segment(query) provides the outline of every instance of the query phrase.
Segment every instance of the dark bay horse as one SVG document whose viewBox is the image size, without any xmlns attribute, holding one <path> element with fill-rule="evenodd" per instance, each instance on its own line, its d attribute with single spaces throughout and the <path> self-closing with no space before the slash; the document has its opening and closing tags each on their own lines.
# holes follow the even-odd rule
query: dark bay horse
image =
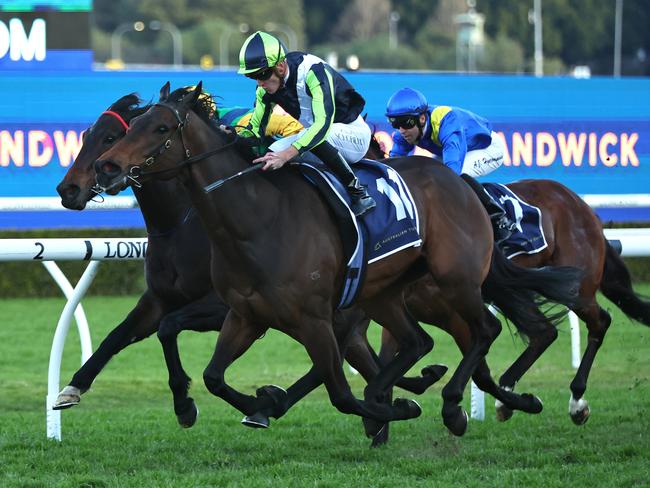
<svg viewBox="0 0 650 488">
<path fill-rule="evenodd" d="M 584 398 L 589 374 L 595 358 L 611 322 L 611 316 L 597 303 L 596 294 L 599 290 L 629 317 L 650 326 L 650 304 L 639 297 L 632 288 L 630 274 L 623 260 L 608 242 L 603 232 L 602 224 L 596 214 L 578 195 L 562 184 L 552 180 L 530 179 L 514 182 L 506 185 L 524 201 L 539 208 L 542 214 L 542 224 L 548 247 L 538 253 L 530 255 L 523 254 L 513 257 L 513 261 L 522 266 L 535 268 L 543 266 L 574 266 L 584 271 L 580 287 L 580 306 L 571 308 L 584 322 L 588 330 L 588 342 L 579 367 L 570 385 L 569 413 L 575 425 L 583 425 L 588 419 L 590 414 L 589 405 Z M 525 373 L 558 336 L 556 328 L 550 325 L 530 336 L 528 346 L 519 357 L 501 377 L 498 383 L 503 387 L 512 390 Z M 384 331 L 382 342 L 384 347 L 380 357 L 383 361 L 395 353 L 396 345 Z M 367 157 L 383 159 L 386 155 L 374 137 Z M 511 417 L 513 411 L 497 399 L 497 419 L 506 420 Z M 456 332 L 460 338 L 468 336 L 469 332 L 459 325 Z M 386 163 L 391 164 L 390 158 Z"/>
<path fill-rule="evenodd" d="M 404 400 L 388 405 L 375 400 L 432 347 L 432 342 L 401 303 L 403 289 L 419 275 L 430 274 L 435 285 L 435 297 L 457 313 L 471 326 L 473 344 L 444 390 L 443 420 L 451 431 L 461 435 L 466 427 L 466 413 L 458 406 L 465 385 L 501 327 L 497 320 L 486 314 L 480 289 L 494 259 L 490 226 L 477 198 L 444 167 L 425 164 L 422 158 L 406 158 L 398 168 L 414 194 L 423 226 L 424 246 L 403 251 L 370 266 L 359 303 L 369 315 L 390 331 L 400 345 L 400 351 L 366 388 L 375 393 L 362 402 L 353 397 L 342 371 L 337 340 L 351 330 L 332 326 L 332 315 L 344 271 L 341 242 L 329 211 L 307 182 L 292 170 L 272 174 L 251 173 L 207 195 L 203 190 L 206 185 L 249 168 L 248 160 L 237 149 L 233 138 L 212 128 L 207 120 L 193 111 L 201 90 L 201 84 L 188 96 L 178 91 L 169 96 L 168 84 L 161 90 L 161 101 L 132 122 L 130 131 L 95 163 L 99 185 L 116 193 L 136 178 L 177 178 L 184 183 L 212 241 L 212 283 L 231 308 L 224 322 L 213 358 L 203 374 L 207 389 L 249 416 L 260 407 L 256 398 L 239 393 L 224 382 L 224 371 L 271 325 L 303 343 L 314 364 L 315 373 L 324 381 L 333 404 L 340 410 L 383 422 L 414 417 L 421 413 L 417 404 Z M 538 290 L 563 303 L 574 303 L 571 289 L 577 281 L 575 270 L 557 269 L 529 272 Z M 460 214 L 476 216 L 476 221 L 464 228 L 459 227 Z M 569 285 L 560 292 L 550 289 L 557 283 L 567 277 Z M 517 324 L 524 329 L 540 326 L 532 313 L 528 324 Z M 433 214 L 428 208 L 445 209 Z"/>
<path fill-rule="evenodd" d="M 133 189 L 144 218 L 148 237 L 148 251 L 145 263 L 147 289 L 125 320 L 109 333 L 91 357 L 74 375 L 55 402 L 55 409 L 68 408 L 79 403 L 81 394 L 88 390 L 96 377 L 111 358 L 121 350 L 157 332 L 163 348 L 170 375 L 170 387 L 173 393 L 175 413 L 180 424 L 189 428 L 196 420 L 197 410 L 192 398 L 187 397 L 190 379 L 182 368 L 178 352 L 176 337 L 183 330 L 206 331 L 218 331 L 229 309 L 214 292 L 210 278 L 210 247 L 207 235 L 191 204 L 184 186 L 176 179 L 164 181 L 155 179 Z M 96 186 L 94 162 L 100 155 L 125 135 L 131 119 L 145 112 L 150 106 L 141 107 L 139 97 L 131 93 L 112 104 L 84 134 L 82 149 L 57 188 L 65 208 L 83 210 L 88 202 L 101 192 Z M 374 358 L 365 336 L 368 321 L 359 309 L 337 313 L 336 320 L 359 323 L 358 334 L 354 335 L 346 358 L 366 378 L 375 373 Z M 397 385 L 419 394 L 435 382 L 445 371 L 439 367 L 432 366 L 424 369 L 425 376 L 417 378 L 402 378 Z M 160 198 L 168 204 L 160 206 Z M 290 393 L 289 400 L 293 403 L 299 399 L 292 399 Z"/>
<path fill-rule="evenodd" d="M 189 329 L 198 331 L 219 330 L 229 308 L 214 296 L 208 269 L 209 241 L 182 185 L 176 179 L 132 188 L 145 220 L 148 242 L 145 270 L 147 288 L 132 311 L 103 341 L 91 357 L 74 375 L 67 387 L 63 389 L 54 405 L 56 409 L 68 408 L 79 403 L 81 394 L 88 390 L 96 377 L 111 358 L 124 348 L 157 332 L 163 346 L 167 363 L 179 355 L 169 348 L 176 348 L 175 336 L 181 331 Z M 84 134 L 83 145 L 76 159 L 57 188 L 65 208 L 83 210 L 87 202 L 99 193 L 95 184 L 94 160 L 125 135 L 132 118 L 145 112 L 147 108 L 138 106 L 140 100 L 134 93 L 122 98 L 109 107 Z M 189 428 L 195 421 L 197 413 L 193 400 L 187 396 L 190 379 L 183 371 L 182 375 L 170 379 L 170 386 L 174 395 L 174 407 L 180 424 Z M 169 204 L 160 205 L 161 199 Z"/>
</svg>

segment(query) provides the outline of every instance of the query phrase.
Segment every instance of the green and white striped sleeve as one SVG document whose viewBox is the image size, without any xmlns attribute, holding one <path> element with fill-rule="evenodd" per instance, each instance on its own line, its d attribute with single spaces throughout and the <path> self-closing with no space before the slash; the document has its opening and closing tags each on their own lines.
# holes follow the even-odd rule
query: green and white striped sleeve
<svg viewBox="0 0 650 488">
<path fill-rule="evenodd" d="M 312 66 L 306 76 L 305 81 L 312 98 L 312 110 L 314 118 L 313 123 L 302 136 L 296 141 L 292 145 L 301 153 L 311 149 L 324 141 L 334 120 L 335 111 L 334 88 L 333 80 L 331 75 L 322 63 L 320 63 Z"/>
</svg>

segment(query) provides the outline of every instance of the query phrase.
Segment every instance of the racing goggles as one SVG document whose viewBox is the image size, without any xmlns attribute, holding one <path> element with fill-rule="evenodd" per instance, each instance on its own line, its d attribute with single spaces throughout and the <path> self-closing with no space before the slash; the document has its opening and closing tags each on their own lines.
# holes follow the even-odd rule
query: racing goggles
<svg viewBox="0 0 650 488">
<path fill-rule="evenodd" d="M 418 121 L 416 116 L 406 115 L 408 116 L 388 117 L 391 126 L 395 129 L 399 129 L 401 128 L 406 129 L 410 129 L 416 126 Z"/>
<path fill-rule="evenodd" d="M 254 80 L 265 81 L 269 79 L 273 73 L 273 68 L 266 68 L 244 75 L 247 77 Z"/>
</svg>

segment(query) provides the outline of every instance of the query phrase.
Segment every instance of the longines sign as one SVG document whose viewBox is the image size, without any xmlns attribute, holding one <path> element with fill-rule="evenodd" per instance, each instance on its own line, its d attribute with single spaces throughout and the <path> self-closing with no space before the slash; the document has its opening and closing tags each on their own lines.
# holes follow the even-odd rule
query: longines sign
<svg viewBox="0 0 650 488">
<path fill-rule="evenodd" d="M 0 20 L 0 59 L 8 55 L 12 61 L 22 60 L 27 61 L 43 61 L 46 57 L 46 21 L 40 17 L 34 20 L 28 34 L 22 20 L 18 18 L 11 18 L 8 24 Z"/>
<path fill-rule="evenodd" d="M 0 11 L 0 70 L 46 70 L 51 71 L 68 70 L 91 70 L 93 58 L 90 46 L 89 11 L 36 10 L 27 12 L 7 11 Z"/>
</svg>

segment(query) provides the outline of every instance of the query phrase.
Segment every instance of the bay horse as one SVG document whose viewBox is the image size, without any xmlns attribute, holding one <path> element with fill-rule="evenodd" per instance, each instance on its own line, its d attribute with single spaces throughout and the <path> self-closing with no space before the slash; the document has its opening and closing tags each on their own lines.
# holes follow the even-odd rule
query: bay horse
<svg viewBox="0 0 650 488">
<path fill-rule="evenodd" d="M 603 342 L 612 318 L 597 302 L 596 294 L 598 289 L 627 316 L 650 327 L 650 303 L 642 299 L 633 289 L 630 274 L 623 260 L 606 239 L 600 219 L 591 208 L 574 192 L 559 182 L 545 179 L 525 179 L 505 185 L 523 200 L 541 210 L 543 230 L 548 246 L 537 254 L 521 254 L 513 257 L 512 261 L 522 266 L 533 268 L 544 266 L 574 266 L 584 271 L 579 291 L 581 299 L 578 306 L 571 308 L 585 324 L 588 331 L 588 342 L 580 363 L 570 387 L 569 414 L 575 425 L 583 425 L 589 418 L 590 408 L 584 396 L 590 371 L 597 353 Z M 529 337 L 528 346 L 499 379 L 499 385 L 512 391 L 516 384 L 548 347 L 557 339 L 558 334 L 554 325 L 550 324 Z M 396 345 L 384 329 L 382 336 L 382 351 L 379 358 L 384 361 L 395 353 Z M 385 152 L 374 136 L 367 157 L 380 159 L 390 166 L 392 159 L 385 159 Z M 504 421 L 512 417 L 512 410 L 497 399 L 497 419 Z M 460 327 L 459 333 L 467 335 Z"/>
<path fill-rule="evenodd" d="M 168 83 L 161 91 L 160 102 L 132 122 L 129 132 L 95 163 L 98 184 L 114 194 L 135 180 L 147 178 L 178 178 L 184 184 L 212 242 L 212 285 L 231 307 L 224 322 L 212 359 L 203 374 L 208 389 L 248 416 L 259 410 L 258 398 L 242 394 L 225 383 L 224 372 L 270 326 L 284 332 L 303 344 L 314 364 L 314 371 L 325 384 L 333 405 L 341 411 L 383 422 L 412 418 L 420 414 L 420 407 L 411 400 L 397 400 L 391 405 L 375 401 L 434 344 L 405 308 L 401 297 L 406 286 L 423 273 L 432 275 L 436 296 L 471 326 L 473 343 L 444 390 L 443 420 L 451 432 L 461 435 L 466 430 L 467 416 L 459 405 L 465 385 L 501 328 L 497 320 L 486 313 L 480 289 L 495 257 L 489 221 L 475 195 L 442 165 L 433 168 L 419 157 L 407 158 L 398 166 L 415 199 L 423 226 L 423 246 L 399 252 L 369 266 L 359 302 L 367 314 L 389 330 L 400 345 L 400 351 L 366 388 L 373 393 L 364 400 L 355 399 L 342 372 L 338 338 L 347 336 L 351 329 L 332 326 L 332 317 L 344 270 L 341 241 L 328 208 L 305 179 L 289 169 L 275 174 L 249 173 L 209 194 L 202 189 L 212 182 L 250 169 L 249 160 L 236 148 L 236 138 L 214 129 L 195 109 L 201 90 L 201 84 L 188 96 L 178 90 L 170 95 Z M 577 270 L 565 268 L 525 272 L 535 290 L 562 303 L 573 303 L 575 297 L 571 290 L 577 282 Z M 534 314 L 529 314 L 530 322 L 516 325 L 524 331 L 540 326 Z M 509 300 L 520 291 L 527 299 L 530 292 L 513 286 Z M 461 214 L 474 220 L 463 228 Z M 562 282 L 568 284 L 559 291 L 555 287 Z M 500 277 L 513 284 L 516 279 Z M 525 271 L 511 265 L 510 270 Z M 434 213 L 429 208 L 444 209 Z"/>
<path fill-rule="evenodd" d="M 182 330 L 207 331 L 219 331 L 229 308 L 214 292 L 210 277 L 210 249 L 208 237 L 183 185 L 177 179 L 167 180 L 151 180 L 145 185 L 134 185 L 133 190 L 145 222 L 148 240 L 148 249 L 145 261 L 145 279 L 147 288 L 125 320 L 109 333 L 89 359 L 74 375 L 55 401 L 54 409 L 63 409 L 75 406 L 110 359 L 124 348 L 156 333 L 162 345 L 169 373 L 169 384 L 174 398 L 174 408 L 179 425 L 190 428 L 196 420 L 198 410 L 192 398 L 187 395 L 191 379 L 182 368 L 176 338 Z M 97 158 L 126 134 L 131 120 L 147 111 L 149 106 L 140 106 L 141 100 L 136 94 L 128 94 L 112 104 L 83 135 L 82 148 L 57 189 L 64 207 L 82 211 L 88 202 L 102 193 L 95 183 L 96 176 L 94 163 Z M 335 320 L 359 324 L 355 331 L 346 358 L 366 379 L 375 374 L 375 357 L 364 335 L 369 322 L 359 309 L 337 312 Z M 423 369 L 423 377 L 401 378 L 398 385 L 412 392 L 421 393 L 443 375 L 446 368 L 430 366 Z M 292 399 L 291 391 L 287 400 L 294 404 L 298 399 Z M 160 198 L 167 204 L 160 205 Z"/>
<path fill-rule="evenodd" d="M 174 362 L 177 355 L 169 349 L 176 347 L 175 337 L 180 331 L 189 329 L 199 331 L 219 330 L 229 308 L 224 303 L 215 298 L 207 268 L 210 245 L 201 223 L 182 185 L 176 179 L 144 186 L 134 186 L 133 190 L 143 215 L 147 232 L 148 246 L 145 262 L 145 277 L 147 288 L 132 311 L 102 342 L 86 363 L 79 369 L 59 395 L 54 405 L 55 409 L 69 408 L 79 403 L 81 394 L 87 391 L 97 376 L 111 358 L 124 348 L 156 333 L 161 341 L 167 363 Z M 65 208 L 83 210 L 88 202 L 100 193 L 95 184 L 94 161 L 106 150 L 125 135 L 131 119 L 147 111 L 148 107 L 139 107 L 140 99 L 136 94 L 130 94 L 113 103 L 84 134 L 82 148 L 57 189 Z M 170 385 L 174 398 L 174 407 L 178 421 L 184 428 L 194 424 L 198 411 L 192 398 L 187 396 L 190 380 L 181 367 L 182 374 L 170 378 Z M 167 201 L 169 205 L 160 205 L 160 199 Z"/>
</svg>

